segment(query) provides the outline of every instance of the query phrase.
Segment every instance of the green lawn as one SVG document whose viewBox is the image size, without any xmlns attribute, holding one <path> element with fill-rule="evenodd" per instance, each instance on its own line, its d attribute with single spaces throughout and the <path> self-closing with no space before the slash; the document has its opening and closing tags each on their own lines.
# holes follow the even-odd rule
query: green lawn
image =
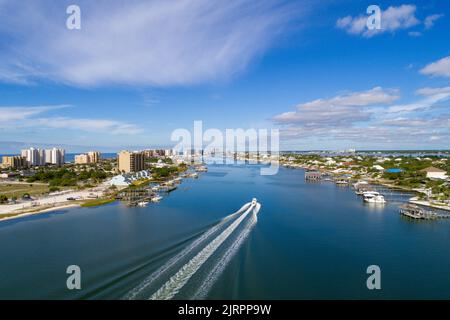
<svg viewBox="0 0 450 320">
<path fill-rule="evenodd" d="M 4 195 L 10 198 L 14 197 L 20 198 L 27 193 L 31 195 L 31 196 L 44 194 L 49 192 L 49 186 L 46 184 L 36 184 L 32 183 L 20 184 L 7 184 L 2 183 L 0 186 L 0 195 Z"/>
<path fill-rule="evenodd" d="M 80 205 L 83 207 L 90 207 L 99 206 L 111 203 L 115 201 L 117 201 L 113 198 L 108 198 L 104 199 L 96 199 L 87 201 Z"/>
</svg>

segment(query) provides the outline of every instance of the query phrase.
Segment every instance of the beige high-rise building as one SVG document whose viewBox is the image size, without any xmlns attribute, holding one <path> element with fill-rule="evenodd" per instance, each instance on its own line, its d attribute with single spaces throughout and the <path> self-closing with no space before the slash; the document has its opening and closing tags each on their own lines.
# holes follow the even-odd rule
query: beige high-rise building
<svg viewBox="0 0 450 320">
<path fill-rule="evenodd" d="M 27 161 L 26 157 L 20 156 L 3 156 L 2 159 L 2 167 L 7 168 L 18 169 L 27 167 Z"/>
<path fill-rule="evenodd" d="M 75 160 L 75 164 L 88 164 L 89 162 L 89 156 L 86 154 L 78 154 L 80 155 L 75 155 L 74 162 Z"/>
<path fill-rule="evenodd" d="M 100 158 L 100 152 L 95 151 L 91 151 L 86 154 L 80 154 L 75 156 L 75 164 L 81 164 L 98 163 Z"/>
<path fill-rule="evenodd" d="M 90 163 L 98 163 L 100 159 L 100 152 L 96 151 L 89 151 L 87 155 L 89 156 L 89 159 Z"/>
<path fill-rule="evenodd" d="M 117 157 L 118 163 L 118 170 L 121 172 L 129 173 L 144 170 L 144 154 L 140 152 L 139 152 L 120 151 L 122 152 L 119 152 Z"/>
</svg>

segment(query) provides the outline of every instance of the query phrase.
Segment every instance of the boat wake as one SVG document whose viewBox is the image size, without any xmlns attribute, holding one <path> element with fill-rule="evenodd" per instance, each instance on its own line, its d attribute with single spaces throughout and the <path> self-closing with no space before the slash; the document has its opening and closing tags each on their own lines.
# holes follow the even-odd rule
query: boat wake
<svg viewBox="0 0 450 320">
<path fill-rule="evenodd" d="M 236 254 L 249 235 L 255 225 L 257 221 L 257 213 L 259 212 L 261 205 L 258 203 L 255 208 L 250 219 L 243 230 L 239 234 L 236 239 L 228 249 L 221 257 L 214 266 L 211 270 L 202 284 L 195 294 L 193 299 L 205 299 L 210 290 L 232 259 Z"/>
<path fill-rule="evenodd" d="M 194 257 L 187 263 L 174 275 L 159 289 L 149 298 L 152 300 L 165 300 L 172 299 L 184 286 L 188 281 L 208 259 L 234 231 L 254 208 L 256 205 L 252 203 L 249 208 L 234 221 L 221 233 L 215 238 Z"/>
<path fill-rule="evenodd" d="M 226 223 L 238 215 L 248 211 L 252 205 L 252 203 L 247 203 L 237 211 L 225 217 L 217 224 L 209 229 L 193 242 L 159 268 L 146 278 L 137 286 L 127 293 L 122 299 L 131 300 L 143 298 L 142 295 L 167 273 L 186 257 L 199 248 L 214 234 L 220 230 Z"/>
</svg>

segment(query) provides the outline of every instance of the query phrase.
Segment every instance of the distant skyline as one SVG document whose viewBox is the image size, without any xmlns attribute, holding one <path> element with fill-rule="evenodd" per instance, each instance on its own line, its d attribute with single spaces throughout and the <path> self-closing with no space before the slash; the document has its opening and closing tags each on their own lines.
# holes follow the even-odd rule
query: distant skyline
<svg viewBox="0 0 450 320">
<path fill-rule="evenodd" d="M 66 147 L 71 152 L 82 152 L 94 148 L 104 152 L 115 152 L 124 148 L 169 147 L 171 131 L 180 128 L 192 129 L 194 120 L 202 120 L 206 128 L 280 128 L 282 150 L 397 149 L 450 149 L 450 44 L 447 39 L 450 28 L 450 3 L 446 1 L 377 1 L 382 11 L 381 30 L 368 30 L 365 25 L 367 8 L 373 2 L 352 0 L 334 1 L 321 0 L 287 1 L 264 0 L 210 1 L 206 0 L 170 1 L 90 1 L 0 0 L 0 143 L 0 154 L 17 152 L 19 148 L 37 145 Z M 82 30 L 68 30 L 65 26 L 67 6 L 74 3 L 81 7 Z"/>
</svg>

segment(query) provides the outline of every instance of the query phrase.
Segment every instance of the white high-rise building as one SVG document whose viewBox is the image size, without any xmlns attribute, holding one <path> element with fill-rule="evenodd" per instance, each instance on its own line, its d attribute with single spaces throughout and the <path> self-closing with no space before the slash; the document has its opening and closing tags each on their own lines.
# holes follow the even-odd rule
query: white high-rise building
<svg viewBox="0 0 450 320">
<path fill-rule="evenodd" d="M 51 149 L 46 150 L 46 163 L 60 166 L 61 165 L 65 163 L 65 149 L 53 148 Z"/>
<path fill-rule="evenodd" d="M 65 150 L 56 148 L 44 150 L 44 149 L 31 148 L 27 149 L 21 150 L 21 155 L 26 158 L 29 165 L 34 166 L 43 166 L 47 164 L 61 165 L 65 163 Z"/>
<path fill-rule="evenodd" d="M 45 154 L 44 150 L 34 148 L 31 148 L 27 149 L 21 150 L 21 155 L 26 158 L 27 161 L 29 165 L 36 166 L 44 165 L 45 163 Z"/>
</svg>

